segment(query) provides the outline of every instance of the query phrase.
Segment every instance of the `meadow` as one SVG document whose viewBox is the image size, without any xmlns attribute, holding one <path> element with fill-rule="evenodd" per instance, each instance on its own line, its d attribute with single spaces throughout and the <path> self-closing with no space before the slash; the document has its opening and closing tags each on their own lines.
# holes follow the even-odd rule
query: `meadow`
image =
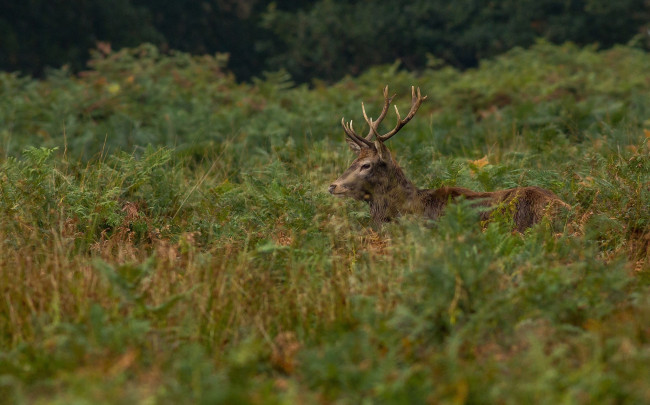
<svg viewBox="0 0 650 405">
<path fill-rule="evenodd" d="M 431 58 L 428 70 L 409 73 L 397 64 L 377 67 L 333 84 L 296 85 L 285 72 L 270 73 L 249 83 L 240 83 L 224 69 L 225 56 L 163 55 L 148 45 L 107 54 L 97 51 L 87 71 L 72 76 L 65 68 L 51 71 L 43 81 L 0 72 L 0 402 L 45 404 L 98 403 L 470 403 L 539 404 L 650 403 L 650 54 L 627 46 L 603 50 L 541 42 L 528 50 L 516 49 L 462 73 Z M 458 185 L 482 191 L 531 185 L 549 188 L 573 208 L 556 222 L 544 221 L 523 234 L 513 232 L 508 217 L 481 226 L 471 206 L 455 203 L 435 224 L 408 217 L 379 229 L 371 225 L 367 205 L 330 196 L 326 188 L 354 158 L 345 143 L 340 117 L 362 123 L 360 101 L 376 115 L 383 101 L 381 90 L 388 83 L 401 112 L 408 109 L 411 84 L 429 96 L 414 119 L 387 144 L 413 182 L 423 188 Z"/>
</svg>

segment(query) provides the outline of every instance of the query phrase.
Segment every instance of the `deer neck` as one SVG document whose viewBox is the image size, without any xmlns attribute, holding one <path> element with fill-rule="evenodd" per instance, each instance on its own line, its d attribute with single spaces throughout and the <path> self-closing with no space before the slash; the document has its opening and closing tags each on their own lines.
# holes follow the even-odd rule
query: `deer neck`
<svg viewBox="0 0 650 405">
<path fill-rule="evenodd" d="M 386 176 L 385 180 L 376 186 L 372 195 L 368 195 L 368 201 L 370 208 L 371 217 L 376 223 L 388 222 L 404 214 L 414 213 L 418 212 L 419 202 L 417 189 L 409 179 L 405 175 L 399 166 L 392 168 L 389 176 Z"/>
</svg>

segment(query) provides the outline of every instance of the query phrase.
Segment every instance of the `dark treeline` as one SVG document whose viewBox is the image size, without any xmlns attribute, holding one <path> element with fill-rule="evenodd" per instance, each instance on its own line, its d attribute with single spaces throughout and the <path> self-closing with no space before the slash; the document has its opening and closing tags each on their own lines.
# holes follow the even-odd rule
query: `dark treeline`
<svg viewBox="0 0 650 405">
<path fill-rule="evenodd" d="M 0 4 L 0 69 L 42 76 L 48 67 L 59 67 L 67 63 L 73 71 L 83 70 L 90 51 L 99 42 L 110 43 L 113 49 L 150 42 L 165 50 L 179 50 L 194 53 L 229 53 L 229 68 L 241 81 L 259 75 L 264 71 L 284 69 L 297 81 L 302 82 L 318 79 L 333 81 L 347 74 L 357 74 L 372 65 L 400 60 L 407 68 L 416 69 L 432 64 L 445 63 L 461 68 L 476 66 L 481 59 L 501 53 L 515 46 L 528 46 L 540 37 L 556 43 L 571 41 L 581 45 L 595 43 L 603 48 L 637 39 L 640 45 L 649 47 L 645 29 L 650 19 L 650 0 L 461 0 L 349 0 L 345 1 L 191 0 L 162 1 L 154 0 L 29 0 L 20 2 L 7 1 Z"/>
</svg>

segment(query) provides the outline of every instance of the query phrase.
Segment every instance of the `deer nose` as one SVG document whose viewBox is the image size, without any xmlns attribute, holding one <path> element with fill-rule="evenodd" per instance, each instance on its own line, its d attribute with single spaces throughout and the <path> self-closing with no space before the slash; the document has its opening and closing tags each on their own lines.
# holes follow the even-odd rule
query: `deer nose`
<svg viewBox="0 0 650 405">
<path fill-rule="evenodd" d="M 334 190 L 336 187 L 336 185 L 335 184 L 331 184 L 328 189 L 330 194 L 333 194 Z"/>
</svg>

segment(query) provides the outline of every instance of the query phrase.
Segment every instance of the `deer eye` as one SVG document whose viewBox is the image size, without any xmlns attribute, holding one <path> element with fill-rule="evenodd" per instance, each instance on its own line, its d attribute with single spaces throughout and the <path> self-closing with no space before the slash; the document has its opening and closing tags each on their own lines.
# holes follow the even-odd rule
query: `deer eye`
<svg viewBox="0 0 650 405">
<path fill-rule="evenodd" d="M 363 164 L 360 169 L 362 170 L 366 170 L 370 168 L 371 165 L 368 163 L 364 164 Z"/>
</svg>

